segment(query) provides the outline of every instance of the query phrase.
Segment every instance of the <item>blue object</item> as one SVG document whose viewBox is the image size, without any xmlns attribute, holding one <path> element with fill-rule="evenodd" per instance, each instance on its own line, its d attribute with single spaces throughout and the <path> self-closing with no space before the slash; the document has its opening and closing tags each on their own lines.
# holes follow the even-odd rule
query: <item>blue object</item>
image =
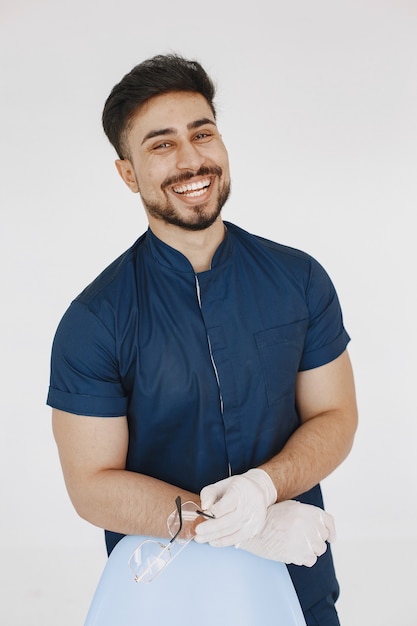
<svg viewBox="0 0 417 626">
<path fill-rule="evenodd" d="M 112 552 L 102 574 L 90 607 L 84 626 L 161 626 L 165 624 L 172 626 L 306 626 L 297 596 L 285 565 L 281 563 L 267 560 L 233 548 L 213 548 L 206 544 L 198 544 L 193 541 L 150 583 L 136 583 L 128 564 L 130 556 L 138 545 L 149 537 L 127 536 L 120 541 Z M 167 539 L 160 539 L 165 544 Z"/>
</svg>

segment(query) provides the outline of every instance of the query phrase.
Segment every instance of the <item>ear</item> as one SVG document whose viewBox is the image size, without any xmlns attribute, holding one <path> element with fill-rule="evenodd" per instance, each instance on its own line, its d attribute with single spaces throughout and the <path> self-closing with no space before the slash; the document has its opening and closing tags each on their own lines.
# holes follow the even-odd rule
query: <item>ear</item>
<svg viewBox="0 0 417 626">
<path fill-rule="evenodd" d="M 133 165 L 129 159 L 119 159 L 115 161 L 116 167 L 120 176 L 129 188 L 133 193 L 139 193 L 139 187 L 136 178 L 136 176 Z"/>
</svg>

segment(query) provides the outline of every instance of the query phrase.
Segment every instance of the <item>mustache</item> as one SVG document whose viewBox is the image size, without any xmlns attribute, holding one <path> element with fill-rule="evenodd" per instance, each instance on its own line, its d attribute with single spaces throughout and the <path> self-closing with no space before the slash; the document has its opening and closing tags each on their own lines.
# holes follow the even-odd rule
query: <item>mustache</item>
<svg viewBox="0 0 417 626">
<path fill-rule="evenodd" d="M 217 176 L 221 177 L 223 173 L 222 167 L 216 166 L 209 167 L 207 166 L 203 166 L 196 172 L 192 172 L 190 171 L 174 176 L 168 178 L 162 183 L 161 188 L 164 189 L 170 186 L 179 184 L 187 182 L 195 177 L 208 176 Z"/>
</svg>

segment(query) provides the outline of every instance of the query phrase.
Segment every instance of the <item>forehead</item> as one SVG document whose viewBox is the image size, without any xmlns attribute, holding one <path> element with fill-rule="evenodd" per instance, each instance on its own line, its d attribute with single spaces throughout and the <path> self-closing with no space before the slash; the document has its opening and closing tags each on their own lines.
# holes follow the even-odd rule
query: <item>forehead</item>
<svg viewBox="0 0 417 626">
<path fill-rule="evenodd" d="M 205 98 L 200 93 L 188 92 L 169 92 L 169 93 L 158 95 L 148 100 L 137 112 L 133 117 L 129 126 L 130 133 L 134 134 L 136 138 L 145 137 L 148 133 L 158 129 L 171 128 L 178 131 L 185 127 L 196 120 L 206 118 L 215 122 L 215 118 L 210 106 Z"/>
</svg>

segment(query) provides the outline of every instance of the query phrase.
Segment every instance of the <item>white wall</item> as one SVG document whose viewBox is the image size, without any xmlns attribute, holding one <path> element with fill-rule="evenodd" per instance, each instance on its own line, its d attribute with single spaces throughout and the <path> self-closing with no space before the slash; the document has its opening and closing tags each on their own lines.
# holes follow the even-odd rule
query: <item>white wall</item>
<svg viewBox="0 0 417 626">
<path fill-rule="evenodd" d="M 58 321 L 72 298 L 147 227 L 141 206 L 117 176 L 113 163 L 115 156 L 100 127 L 102 106 L 112 86 L 135 64 L 154 54 L 174 51 L 199 59 L 217 81 L 219 123 L 232 160 L 233 192 L 223 216 L 256 233 L 308 251 L 326 266 L 337 287 L 352 341 L 350 350 L 355 370 L 361 421 L 353 453 L 323 485 L 327 508 L 335 515 L 340 536 L 334 552 L 344 592 L 340 606 L 345 626 L 393 625 L 414 626 L 407 566 L 417 555 L 415 353 L 416 347 L 415 213 L 417 196 L 417 6 L 414 0 L 272 0 L 196 3 L 185 0 L 146 3 L 139 0 L 0 0 L 0 183 L 2 279 L 1 343 L 3 360 L 2 398 L 0 554 L 3 567 L 0 589 L 7 607 L 8 626 L 60 624 L 52 600 L 55 595 L 70 624 L 80 623 L 105 558 L 101 532 L 77 518 L 68 500 L 50 428 L 50 410 L 45 406 L 51 343 Z"/>
</svg>

